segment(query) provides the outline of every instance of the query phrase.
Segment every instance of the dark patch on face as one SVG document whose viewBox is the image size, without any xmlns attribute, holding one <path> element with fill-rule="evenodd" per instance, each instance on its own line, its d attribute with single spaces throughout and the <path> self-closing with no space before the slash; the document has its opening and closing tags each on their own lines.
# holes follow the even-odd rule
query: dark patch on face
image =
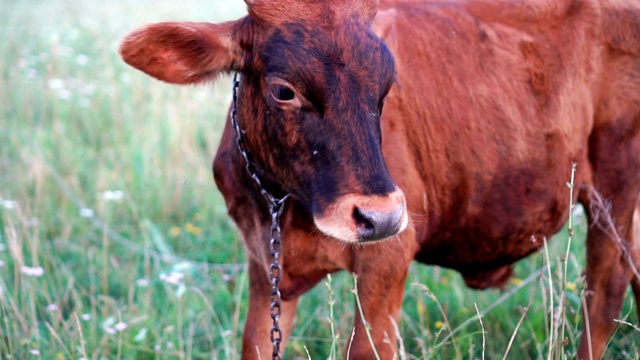
<svg viewBox="0 0 640 360">
<path fill-rule="evenodd" d="M 263 35 L 264 40 L 255 40 L 250 65 L 252 71 L 243 78 L 243 87 L 248 87 L 242 97 L 244 105 L 250 103 L 253 109 L 241 111 L 243 125 L 247 130 L 247 140 L 270 181 L 277 183 L 295 195 L 313 214 L 319 214 L 339 196 L 352 193 L 385 195 L 395 190 L 395 185 L 388 172 L 381 151 L 380 109 L 382 100 L 393 84 L 395 72 L 392 55 L 367 24 L 348 22 L 331 29 L 317 27 L 301 21 L 286 24 Z M 274 77 L 284 80 L 293 86 L 296 93 L 304 99 L 300 108 L 281 106 L 271 99 L 267 82 Z"/>
</svg>

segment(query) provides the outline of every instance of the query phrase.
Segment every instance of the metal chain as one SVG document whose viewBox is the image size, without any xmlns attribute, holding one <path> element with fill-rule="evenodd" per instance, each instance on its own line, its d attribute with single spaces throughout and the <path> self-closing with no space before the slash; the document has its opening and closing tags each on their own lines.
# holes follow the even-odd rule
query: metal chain
<svg viewBox="0 0 640 360">
<path fill-rule="evenodd" d="M 279 321 L 281 314 L 281 295 L 279 287 L 279 283 L 281 279 L 282 267 L 279 262 L 279 258 L 281 249 L 281 229 L 279 220 L 284 208 L 284 202 L 277 208 L 272 208 L 270 205 L 272 218 L 270 247 L 272 258 L 272 262 L 269 269 L 271 283 L 270 308 L 270 313 L 273 323 L 270 333 L 270 339 L 273 346 L 272 359 L 277 360 L 281 359 L 280 346 L 282 339 L 282 332 L 279 326 Z"/>
<path fill-rule="evenodd" d="M 259 189 L 261 194 L 267 201 L 272 220 L 270 231 L 270 250 L 272 257 L 272 262 L 269 269 L 269 273 L 271 285 L 270 303 L 270 313 L 273 323 L 270 333 L 270 339 L 273 345 L 272 360 L 281 360 L 280 344 L 283 336 L 279 325 L 279 321 L 281 314 L 281 294 L 279 288 L 282 272 L 282 267 L 279 262 L 279 258 L 281 250 L 281 233 L 280 218 L 283 212 L 285 202 L 290 195 L 289 193 L 280 199 L 276 198 L 267 190 L 264 187 L 258 176 L 256 166 L 250 159 L 250 154 L 245 145 L 244 137 L 245 133 L 241 128 L 236 118 L 237 110 L 237 91 L 239 84 L 238 77 L 238 73 L 235 73 L 233 79 L 233 99 L 230 119 L 236 133 L 236 144 L 245 161 L 245 168 L 248 174 L 253 180 Z"/>
</svg>

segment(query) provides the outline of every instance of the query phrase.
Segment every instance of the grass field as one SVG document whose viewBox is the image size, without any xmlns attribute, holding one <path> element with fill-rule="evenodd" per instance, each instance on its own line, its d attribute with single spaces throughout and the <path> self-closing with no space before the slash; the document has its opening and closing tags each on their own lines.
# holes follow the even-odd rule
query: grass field
<svg viewBox="0 0 640 360">
<path fill-rule="evenodd" d="M 0 263 L 0 359 L 239 359 L 240 342 L 247 305 L 247 279 L 243 249 L 212 179 L 210 170 L 230 96 L 230 80 L 224 77 L 215 85 L 196 87 L 174 87 L 155 81 L 124 65 L 116 52 L 120 40 L 128 31 L 147 23 L 166 20 L 227 20 L 243 15 L 243 2 L 148 0 L 130 1 L 0 0 Z M 415 265 L 411 268 L 400 325 L 402 359 L 562 359 L 575 353 L 581 329 L 582 271 L 584 260 L 584 219 L 577 211 L 573 223 L 577 234 L 573 239 L 565 277 L 563 259 L 567 247 L 568 231 L 561 232 L 550 243 L 547 257 L 543 251 L 518 264 L 507 290 L 469 291 L 456 273 L 440 268 Z M 301 299 L 295 331 L 287 349 L 287 358 L 327 359 L 332 345 L 328 286 L 320 285 Z M 338 333 L 338 354 L 342 354 L 350 338 L 354 300 L 350 274 L 336 274 L 330 284 L 335 302 L 332 319 Z M 640 331 L 621 323 L 607 348 L 606 359 L 640 359 Z M 620 319 L 638 325 L 632 297 L 628 295 Z"/>
</svg>

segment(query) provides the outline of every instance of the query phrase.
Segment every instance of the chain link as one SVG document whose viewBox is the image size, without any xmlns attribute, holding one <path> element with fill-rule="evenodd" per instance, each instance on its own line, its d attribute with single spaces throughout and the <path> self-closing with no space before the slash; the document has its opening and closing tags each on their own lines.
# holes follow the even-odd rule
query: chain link
<svg viewBox="0 0 640 360">
<path fill-rule="evenodd" d="M 233 99 L 231 111 L 231 121 L 236 133 L 236 144 L 245 161 L 245 168 L 248 174 L 253 180 L 259 189 L 261 194 L 267 201 L 272 220 L 270 231 L 270 250 L 272 258 L 272 262 L 269 268 L 269 273 L 271 285 L 270 304 L 270 313 L 273 323 L 270 333 L 270 339 L 273 345 L 272 360 L 281 360 L 280 344 L 282 340 L 283 335 L 279 325 L 281 313 L 281 294 L 279 288 L 282 272 L 282 267 L 279 261 L 281 250 L 281 232 L 280 219 L 284 209 L 284 205 L 290 194 L 287 194 L 283 197 L 279 199 L 274 197 L 269 191 L 264 188 L 258 176 L 256 166 L 250 159 L 250 154 L 246 147 L 244 138 L 245 132 L 242 130 L 236 117 L 237 113 L 237 90 L 239 85 L 238 74 L 235 73 L 233 79 Z"/>
</svg>

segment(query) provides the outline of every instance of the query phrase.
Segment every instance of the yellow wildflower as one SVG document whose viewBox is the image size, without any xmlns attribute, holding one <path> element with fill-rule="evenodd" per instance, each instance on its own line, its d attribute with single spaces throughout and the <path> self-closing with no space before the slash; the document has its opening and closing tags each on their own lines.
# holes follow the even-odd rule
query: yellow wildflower
<svg viewBox="0 0 640 360">
<path fill-rule="evenodd" d="M 173 237 L 175 237 L 181 234 L 181 230 L 180 227 L 174 226 L 169 230 L 169 234 Z"/>
<path fill-rule="evenodd" d="M 201 228 L 190 223 L 188 223 L 185 225 L 185 229 L 188 233 L 198 236 L 196 235 L 200 235 L 202 233 L 202 229 Z"/>
</svg>

